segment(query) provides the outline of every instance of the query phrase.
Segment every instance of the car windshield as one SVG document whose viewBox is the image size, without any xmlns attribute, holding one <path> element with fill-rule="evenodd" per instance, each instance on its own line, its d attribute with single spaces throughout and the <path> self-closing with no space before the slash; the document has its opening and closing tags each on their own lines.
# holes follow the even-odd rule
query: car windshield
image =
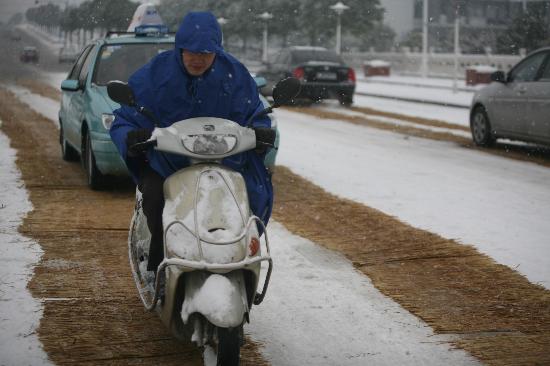
<svg viewBox="0 0 550 366">
<path fill-rule="evenodd" d="M 343 64 L 343 62 L 339 55 L 332 51 L 326 50 L 318 50 L 313 49 L 309 50 L 296 50 L 292 52 L 292 64 L 299 64 L 314 61 L 334 62 L 335 63 Z"/>
<path fill-rule="evenodd" d="M 162 52 L 173 49 L 173 43 L 142 43 L 138 44 L 127 44 L 105 45 L 101 48 L 97 66 L 92 82 L 98 85 L 105 85 L 112 80 L 118 80 L 127 82 L 130 76 L 139 68 L 148 62 L 154 56 Z"/>
</svg>

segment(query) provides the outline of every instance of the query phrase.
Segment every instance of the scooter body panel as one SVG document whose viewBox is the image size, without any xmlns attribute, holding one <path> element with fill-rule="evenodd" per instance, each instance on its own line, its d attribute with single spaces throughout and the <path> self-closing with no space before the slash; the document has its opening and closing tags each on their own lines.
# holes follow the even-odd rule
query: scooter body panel
<svg viewBox="0 0 550 366">
<path fill-rule="evenodd" d="M 251 213 L 244 179 L 239 173 L 218 164 L 198 164 L 176 172 L 164 182 L 165 207 L 163 214 L 163 222 L 165 229 L 165 258 L 180 258 L 193 261 L 220 264 L 227 264 L 242 261 L 248 254 L 248 244 L 252 236 L 258 237 L 257 225 L 252 225 L 245 236 L 231 243 L 221 244 L 211 244 L 215 242 L 232 241 L 240 235 L 245 229 Z M 172 332 L 181 338 L 188 337 L 191 329 L 184 329 L 194 325 L 189 323 L 189 317 L 195 312 L 204 316 L 211 324 L 221 327 L 232 327 L 242 324 L 252 305 L 258 282 L 260 271 L 260 262 L 238 270 L 228 271 L 220 270 L 214 273 L 173 266 L 166 268 L 165 299 L 161 307 L 161 319 Z M 193 335 L 196 339 L 195 329 Z"/>
<path fill-rule="evenodd" d="M 236 238 L 243 230 L 251 214 L 245 182 L 240 174 L 220 165 L 198 164 L 176 172 L 164 182 L 165 205 L 163 216 L 163 221 L 165 228 L 165 258 L 175 257 L 211 263 L 230 263 L 242 260 L 246 255 L 246 236 L 241 240 L 233 244 L 223 245 L 215 245 L 210 243 Z"/>
</svg>

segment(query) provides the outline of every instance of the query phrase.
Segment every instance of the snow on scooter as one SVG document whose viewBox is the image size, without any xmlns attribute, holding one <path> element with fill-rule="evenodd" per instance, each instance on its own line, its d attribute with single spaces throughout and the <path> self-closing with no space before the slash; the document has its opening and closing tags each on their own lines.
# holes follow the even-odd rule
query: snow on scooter
<svg viewBox="0 0 550 366">
<path fill-rule="evenodd" d="M 179 121 L 166 128 L 156 127 L 149 141 L 134 145 L 134 149 L 145 150 L 152 147 L 160 151 L 187 156 L 192 164 L 167 178 L 164 184 L 165 205 L 163 213 L 164 237 L 164 259 L 155 274 L 146 270 L 151 235 L 141 205 L 141 193 L 136 188 L 136 203 L 129 234 L 129 256 L 134 278 L 143 304 L 150 311 L 156 310 L 163 322 L 178 339 L 194 341 L 199 347 L 208 346 L 209 354 L 215 353 L 217 365 L 238 365 L 243 337 L 243 323 L 248 320 L 252 305 L 259 305 L 266 294 L 273 265 L 270 253 L 268 236 L 263 222 L 251 213 L 244 179 L 239 173 L 221 164 L 223 158 L 256 148 L 257 144 L 256 133 L 250 126 L 244 127 L 233 121 L 217 118 L 201 117 Z M 127 84 L 119 81 L 111 81 L 107 87 L 109 96 L 116 102 L 134 107 L 140 112 L 154 121 L 153 113 L 135 104 L 133 92 Z M 300 90 L 298 79 L 289 78 L 278 83 L 273 90 L 274 105 L 265 109 L 259 115 L 270 113 L 273 108 L 289 102 Z M 261 293 L 257 293 L 260 277 L 261 262 L 268 262 Z M 262 227 L 265 251 L 262 253 L 258 227 Z"/>
</svg>

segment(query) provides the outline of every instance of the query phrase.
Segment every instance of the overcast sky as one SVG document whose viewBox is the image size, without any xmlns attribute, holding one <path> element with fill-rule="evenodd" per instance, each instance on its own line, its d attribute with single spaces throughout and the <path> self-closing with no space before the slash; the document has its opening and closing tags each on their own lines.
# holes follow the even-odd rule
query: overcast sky
<svg viewBox="0 0 550 366">
<path fill-rule="evenodd" d="M 86 0 L 0 0 L 0 21 L 6 22 L 15 14 L 19 12 L 24 13 L 28 8 L 49 3 L 56 4 L 63 8 L 66 4 L 71 5 L 77 5 L 81 3 Z M 135 0 L 131 0 L 137 3 L 151 2 L 155 3 L 157 1 Z"/>
<path fill-rule="evenodd" d="M 85 0 L 47 0 L 49 1 L 41 0 L 0 0 L 0 20 L 4 22 L 8 21 L 13 15 L 19 12 L 24 13 L 28 8 L 44 4 L 50 3 L 57 4 L 63 6 L 67 3 L 77 5 Z"/>
</svg>

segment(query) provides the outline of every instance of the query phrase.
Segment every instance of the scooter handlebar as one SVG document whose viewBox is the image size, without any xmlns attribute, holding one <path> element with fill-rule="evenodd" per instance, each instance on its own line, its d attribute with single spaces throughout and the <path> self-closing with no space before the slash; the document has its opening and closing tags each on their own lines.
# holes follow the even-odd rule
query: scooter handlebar
<svg viewBox="0 0 550 366">
<path fill-rule="evenodd" d="M 133 152 L 138 153 L 143 152 L 147 150 L 151 147 L 153 147 L 157 145 L 157 141 L 155 140 L 148 140 L 148 141 L 137 143 L 131 146 L 130 147 L 129 149 Z"/>
</svg>

